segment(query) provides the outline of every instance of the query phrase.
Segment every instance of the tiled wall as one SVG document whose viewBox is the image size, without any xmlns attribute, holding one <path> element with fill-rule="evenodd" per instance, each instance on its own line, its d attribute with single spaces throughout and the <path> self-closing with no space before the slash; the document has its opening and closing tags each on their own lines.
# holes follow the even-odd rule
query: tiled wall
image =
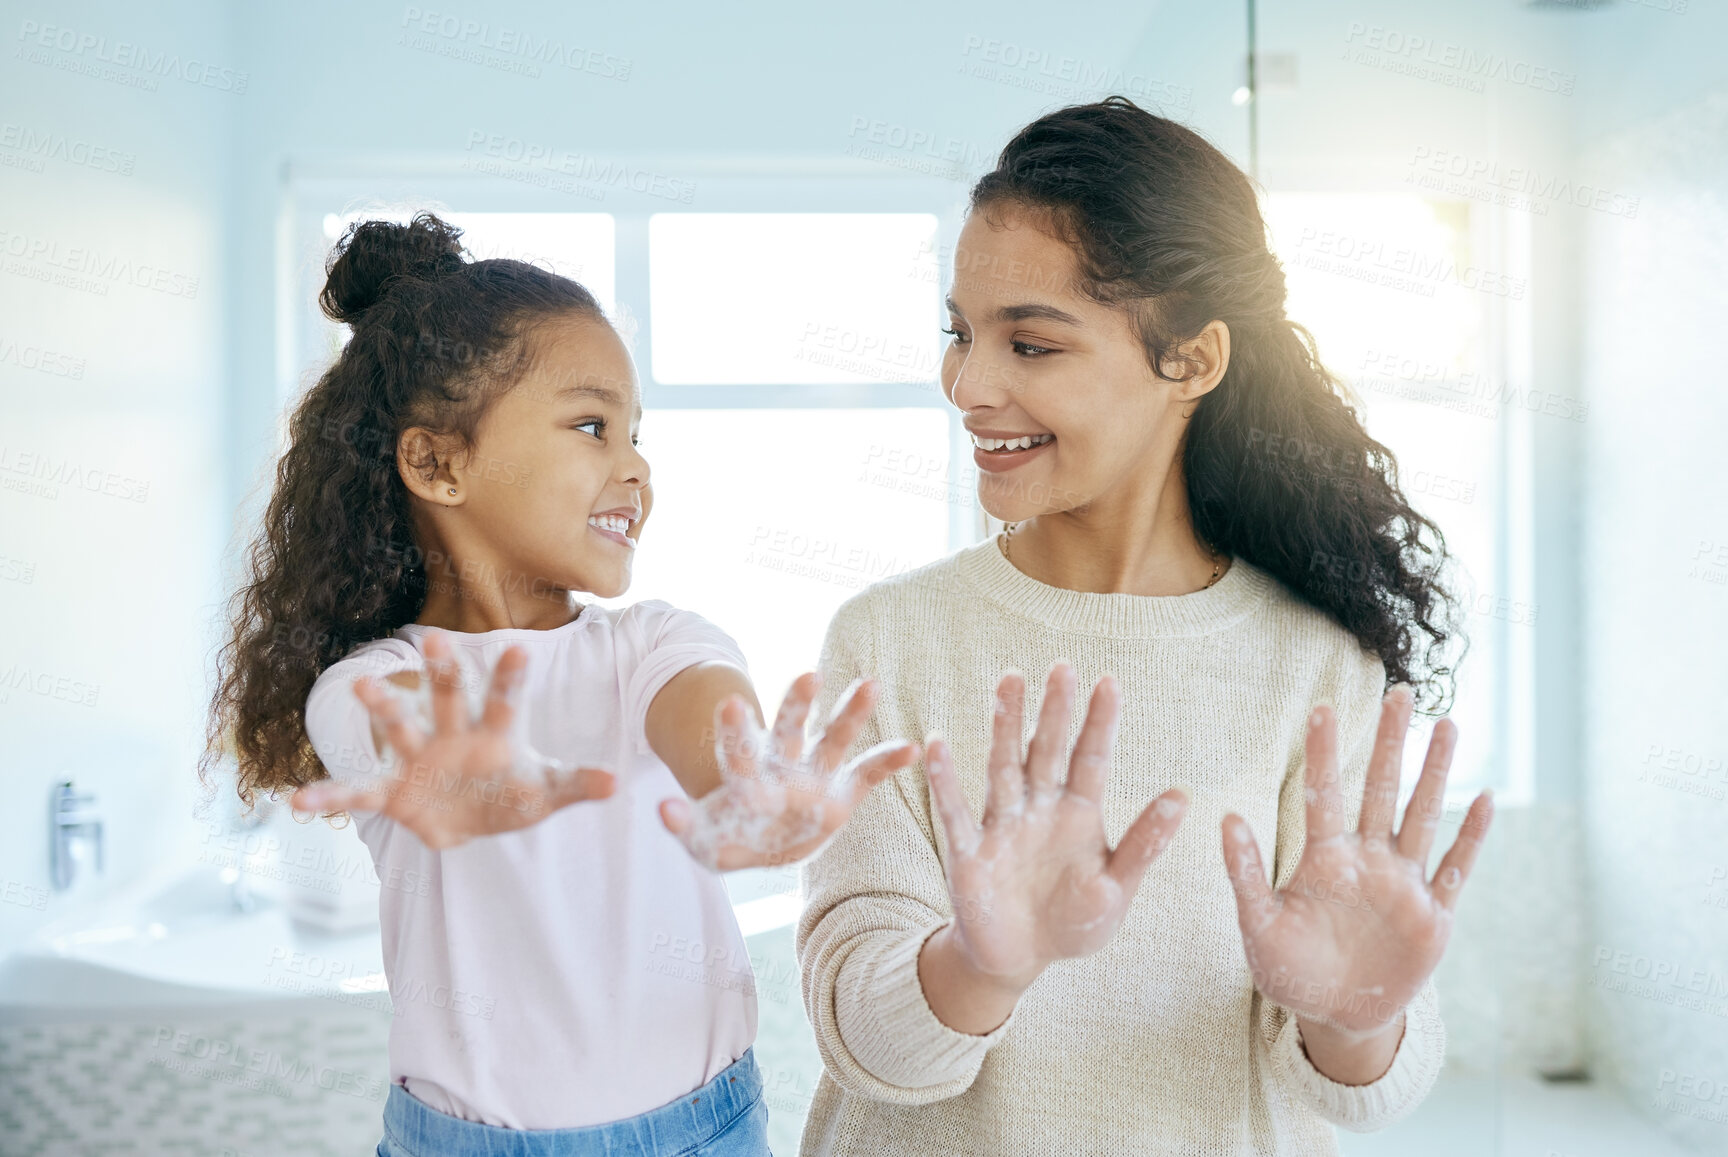
<svg viewBox="0 0 1728 1157">
<path fill-rule="evenodd" d="M 356 1157 L 374 1152 L 381 1135 L 381 1113 L 389 1085 L 386 1050 L 389 1013 L 344 1008 L 309 1014 L 212 1020 L 169 1017 L 154 1021 L 0 1027 L 0 1151 L 8 1157 L 107 1157 L 118 1154 L 230 1157 Z"/>
<path fill-rule="evenodd" d="M 1468 1075 L 1573 1073 L 1588 1065 L 1578 1012 L 1586 990 L 1588 936 L 1580 866 L 1582 858 L 1579 811 L 1567 802 L 1549 802 L 1541 807 L 1502 808 L 1459 908 L 1456 929 L 1435 978 L 1448 1040 L 1446 1068 Z"/>
</svg>

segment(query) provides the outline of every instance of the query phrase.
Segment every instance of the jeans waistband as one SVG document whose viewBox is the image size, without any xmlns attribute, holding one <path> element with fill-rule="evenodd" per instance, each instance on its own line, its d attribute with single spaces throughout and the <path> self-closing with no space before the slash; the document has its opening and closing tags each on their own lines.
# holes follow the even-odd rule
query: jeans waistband
<svg viewBox="0 0 1728 1157">
<path fill-rule="evenodd" d="M 384 1126 L 390 1144 L 416 1157 L 621 1157 L 625 1155 L 686 1153 L 707 1142 L 753 1106 L 762 1096 L 762 1079 L 751 1048 L 708 1083 L 670 1103 L 626 1119 L 593 1126 L 545 1130 L 517 1130 L 474 1122 L 448 1115 L 416 1099 L 400 1083 L 392 1083 L 384 1108 Z"/>
</svg>

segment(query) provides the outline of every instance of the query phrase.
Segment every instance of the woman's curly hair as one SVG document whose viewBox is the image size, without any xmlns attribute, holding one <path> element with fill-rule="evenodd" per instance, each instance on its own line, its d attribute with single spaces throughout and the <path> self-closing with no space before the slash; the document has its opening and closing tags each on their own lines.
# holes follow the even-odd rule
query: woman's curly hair
<svg viewBox="0 0 1728 1157">
<path fill-rule="evenodd" d="M 1382 659 L 1389 682 L 1409 682 L 1424 710 L 1444 711 L 1454 695 L 1459 605 L 1449 588 L 1449 560 L 1440 528 L 1413 508 L 1400 489 L 1394 455 L 1368 434 L 1342 383 L 1323 365 L 1311 332 L 1285 316 L 1285 272 L 1270 250 L 1254 187 L 1244 173 L 1194 130 L 1139 108 L 1122 96 L 1053 111 L 1021 129 L 971 191 L 971 208 L 985 212 L 1002 205 L 1029 208 L 1077 252 L 1082 292 L 1102 303 L 1130 309 L 1154 372 L 1167 381 L 1166 362 L 1182 360 L 1176 348 L 1217 318 L 1230 329 L 1230 357 L 1223 379 L 1193 409 L 1183 448 L 1184 474 L 1195 530 L 1205 542 L 1268 571 L 1304 600 L 1322 610 Z"/>
<path fill-rule="evenodd" d="M 325 775 L 305 733 L 304 712 L 310 688 L 322 672 L 360 643 L 385 636 L 417 617 L 428 591 L 424 557 L 415 544 L 409 494 L 399 474 L 398 445 L 403 431 L 416 427 L 470 441 L 487 405 L 518 380 L 530 364 L 532 327 L 553 316 L 604 317 L 594 297 L 582 285 L 531 264 L 507 259 L 467 260 L 458 229 L 427 212 L 405 224 L 373 219 L 353 224 L 330 253 L 320 303 L 326 316 L 351 326 L 351 338 L 335 361 L 295 407 L 289 423 L 289 446 L 276 466 L 274 490 L 246 560 L 247 574 L 230 607 L 231 633 L 218 658 L 201 778 L 226 754 L 237 762 L 238 793 L 249 807 L 258 794 L 294 789 Z"/>
</svg>

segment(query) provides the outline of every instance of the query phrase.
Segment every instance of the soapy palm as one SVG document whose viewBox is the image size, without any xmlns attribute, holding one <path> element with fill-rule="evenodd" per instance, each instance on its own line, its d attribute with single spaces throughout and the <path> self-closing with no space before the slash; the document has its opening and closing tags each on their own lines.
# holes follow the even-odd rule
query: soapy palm
<svg viewBox="0 0 1728 1157">
<path fill-rule="evenodd" d="M 1145 808 L 1112 851 L 1104 831 L 1101 802 L 1119 709 L 1116 681 L 1107 676 L 1096 686 L 1063 783 L 1058 782 L 1061 748 L 1074 696 L 1073 671 L 1062 663 L 1051 671 L 1037 726 L 1024 760 L 1020 753 L 1025 684 L 1017 673 L 1002 678 L 997 691 L 983 824 L 974 825 L 955 777 L 947 742 L 933 737 L 929 744 L 929 780 L 950 844 L 947 869 L 958 943 L 976 971 L 1024 985 L 1053 960 L 1087 955 L 1104 946 L 1120 923 L 1151 862 L 1168 843 L 1186 808 L 1186 796 L 1177 789 L 1164 793 Z"/>
<path fill-rule="evenodd" d="M 424 650 L 429 688 L 430 730 L 407 717 L 401 698 L 365 676 L 355 681 L 354 689 L 395 756 L 375 786 L 352 787 L 325 780 L 299 789 L 290 802 L 302 810 L 378 811 L 395 819 L 434 850 L 456 846 L 473 838 L 527 827 L 568 804 L 610 796 L 615 785 L 612 774 L 596 768 L 572 768 L 526 749 L 512 734 L 512 695 L 526 667 L 526 655 L 518 646 L 507 649 L 494 669 L 479 718 L 475 720 L 463 693 L 461 674 L 441 633 L 428 632 Z"/>
<path fill-rule="evenodd" d="M 716 871 L 789 864 L 812 854 L 845 823 L 858 803 L 884 778 L 918 759 L 918 745 L 903 741 L 884 741 L 847 762 L 843 757 L 876 703 L 876 684 L 866 679 L 850 688 L 819 738 L 807 748 L 804 731 L 820 678 L 808 672 L 794 681 L 769 732 L 760 730 L 741 697 L 733 695 L 715 707 L 715 751 L 722 783 L 696 800 L 672 799 L 661 802 L 661 819 L 697 861 Z"/>
<path fill-rule="evenodd" d="M 1370 1034 L 1389 1027 L 1433 972 L 1448 942 L 1456 903 L 1492 817 L 1491 797 L 1485 791 L 1473 802 L 1458 837 L 1430 880 L 1425 870 L 1443 805 L 1445 782 L 1457 735 L 1449 719 L 1437 723 L 1419 780 L 1398 833 L 1392 831 L 1403 745 L 1411 710 L 1409 689 L 1399 686 L 1386 696 L 1356 832 L 1344 831 L 1334 717 L 1325 707 L 1311 717 L 1307 738 L 1306 837 L 1303 854 L 1287 886 L 1271 892 L 1257 846 L 1245 821 L 1233 814 L 1224 821 L 1225 855 L 1235 890 L 1245 951 L 1256 987 L 1270 999 L 1306 1018 L 1352 1034 Z"/>
</svg>

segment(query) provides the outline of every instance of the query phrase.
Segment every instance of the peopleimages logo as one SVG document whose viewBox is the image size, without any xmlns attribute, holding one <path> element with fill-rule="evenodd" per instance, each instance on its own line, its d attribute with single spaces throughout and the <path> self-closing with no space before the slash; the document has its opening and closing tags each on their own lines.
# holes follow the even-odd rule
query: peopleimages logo
<svg viewBox="0 0 1728 1157">
<path fill-rule="evenodd" d="M 1478 196 L 1479 191 L 1492 190 L 1512 194 L 1498 202 L 1539 213 L 1547 213 L 1547 202 L 1562 202 L 1616 216 L 1636 217 L 1641 200 L 1622 193 L 1546 173 L 1526 166 L 1504 166 L 1497 160 L 1418 145 L 1414 151 L 1406 181 L 1425 187 Z"/>
<path fill-rule="evenodd" d="M 1484 91 L 1484 81 L 1492 80 L 1570 97 L 1575 89 L 1576 75 L 1515 57 L 1417 33 L 1354 21 L 1348 24 L 1345 40 L 1347 57 L 1355 50 L 1357 62 L 1479 92 Z"/>
<path fill-rule="evenodd" d="M 453 13 L 406 6 L 400 23 L 405 33 L 436 38 L 452 48 L 480 53 L 491 52 L 526 67 L 518 69 L 532 76 L 540 75 L 537 66 L 543 64 L 623 82 L 629 81 L 633 66 L 632 60 L 561 40 L 555 37 L 467 18 Z M 407 46 L 421 49 L 434 48 L 432 43 L 409 42 Z"/>
<path fill-rule="evenodd" d="M 72 28 L 25 19 L 21 23 L 18 39 L 22 44 L 19 54 L 23 58 L 28 49 L 33 62 L 55 66 L 56 62 L 35 50 L 54 50 L 74 62 L 111 66 L 139 73 L 152 82 L 145 86 L 154 91 L 156 79 L 171 77 L 193 85 L 241 94 L 245 92 L 249 83 L 249 73 L 213 64 L 166 50 L 154 51 L 143 45 L 123 40 L 117 40 Z"/>
<path fill-rule="evenodd" d="M 18 690 L 80 706 L 96 707 L 101 688 L 100 684 L 93 684 L 72 677 L 39 670 L 15 663 L 0 671 L 0 703 L 8 702 L 12 691 Z"/>
<path fill-rule="evenodd" d="M 1042 48 L 968 34 L 964 41 L 958 73 L 1064 99 L 1080 99 L 1118 93 L 1140 104 L 1157 106 L 1169 111 L 1192 109 L 1193 88 L 1125 69 L 1113 63 L 1094 62 L 1071 56 L 1055 54 Z"/>
<path fill-rule="evenodd" d="M 74 165 L 125 176 L 133 175 L 136 162 L 135 154 L 79 138 L 9 122 L 0 124 L 0 149 L 18 153 L 37 161 L 51 159 Z"/>
<path fill-rule="evenodd" d="M 602 200 L 605 187 L 617 188 L 688 204 L 693 202 L 696 189 L 695 183 L 616 160 L 608 160 L 546 144 L 474 129 L 468 135 L 466 149 L 470 155 L 463 165 L 467 170 L 511 177 L 509 166 L 536 176 L 569 177 L 574 184 L 561 191 L 577 192 L 582 186 L 592 186 Z M 548 184 L 544 178 L 526 183 Z"/>
<path fill-rule="evenodd" d="M 5 444 L 0 444 L 0 476 L 13 475 L 47 484 L 68 486 L 130 501 L 143 502 L 148 498 L 149 482 L 102 469 L 87 466 L 68 457 L 57 458 L 47 452 L 19 451 Z"/>
<path fill-rule="evenodd" d="M 84 377 L 86 366 L 85 359 L 34 344 L 24 344 L 0 334 L 0 366 L 7 365 L 79 381 Z"/>
<path fill-rule="evenodd" d="M 57 273 L 76 280 L 72 288 L 94 289 L 104 295 L 108 284 L 122 283 L 176 297 L 196 299 L 199 288 L 199 278 L 176 270 L 130 259 L 86 245 L 63 245 L 56 239 L 0 229 L 0 258 L 18 259 L 5 265 L 6 272 L 49 282 Z"/>
</svg>

